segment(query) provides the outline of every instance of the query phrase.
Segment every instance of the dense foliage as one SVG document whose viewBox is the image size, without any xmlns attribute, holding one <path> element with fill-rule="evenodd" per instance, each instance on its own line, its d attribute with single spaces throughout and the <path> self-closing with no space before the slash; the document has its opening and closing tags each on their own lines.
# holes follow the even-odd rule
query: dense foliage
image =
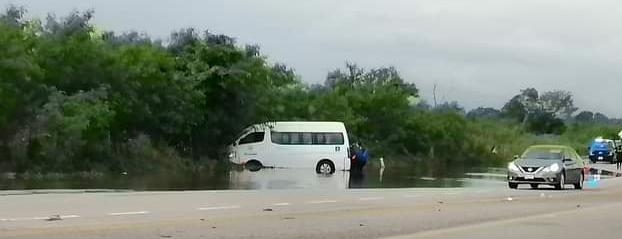
<svg viewBox="0 0 622 239">
<path fill-rule="evenodd" d="M 274 120 L 325 120 L 345 122 L 353 139 L 370 148 L 373 155 L 402 160 L 418 160 L 441 166 L 456 163 L 474 165 L 500 164 L 529 144 L 542 141 L 535 134 L 563 134 L 555 139 L 579 147 L 596 134 L 613 131 L 613 128 L 589 126 L 589 131 L 583 131 L 583 126 L 604 119 L 590 112 L 577 115 L 575 121 L 570 117 L 575 110 L 570 93 L 559 91 L 546 93 L 541 96 L 533 89 L 527 89 L 509 101 L 503 109 L 480 108 L 467 113 L 455 102 L 442 104 L 432 107 L 421 101 L 416 86 L 404 80 L 396 69 L 389 67 L 366 70 L 352 63 L 329 73 L 324 85 L 307 85 L 302 83 L 293 70 L 282 64 L 269 64 L 257 46 L 240 47 L 232 37 L 187 29 L 174 32 L 166 44 L 137 33 L 99 32 L 89 22 L 92 12 L 74 13 L 63 19 L 49 18 L 44 22 L 24 18 L 24 9 L 11 7 L 0 19 L 0 171 L 37 172 L 69 172 L 84 171 L 149 173 L 164 170 L 181 170 L 197 167 L 207 160 L 219 160 L 240 131 L 250 124 Z M 567 129 L 568 119 L 575 122 Z"/>
</svg>

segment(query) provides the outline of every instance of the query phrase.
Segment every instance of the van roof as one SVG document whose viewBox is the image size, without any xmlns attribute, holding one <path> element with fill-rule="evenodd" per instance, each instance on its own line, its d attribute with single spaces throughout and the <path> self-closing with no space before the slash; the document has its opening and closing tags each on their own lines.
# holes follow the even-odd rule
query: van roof
<svg viewBox="0 0 622 239">
<path fill-rule="evenodd" d="M 255 125 L 253 126 L 261 128 L 267 126 L 271 128 L 276 131 L 281 131 L 288 132 L 286 131 L 305 132 L 346 132 L 345 126 L 343 122 L 325 121 L 279 121 L 275 122 L 267 122 Z"/>
</svg>

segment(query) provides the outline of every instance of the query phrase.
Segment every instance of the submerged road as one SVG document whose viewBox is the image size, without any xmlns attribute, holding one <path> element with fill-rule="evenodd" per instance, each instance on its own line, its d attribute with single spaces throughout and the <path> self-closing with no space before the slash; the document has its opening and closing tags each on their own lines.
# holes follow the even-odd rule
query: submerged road
<svg viewBox="0 0 622 239">
<path fill-rule="evenodd" d="M 606 171 L 611 173 L 622 174 L 622 170 L 618 170 L 616 167 L 616 164 L 611 164 L 607 162 L 600 162 L 598 163 L 592 163 L 588 164 L 588 168 L 589 167 L 596 170 Z"/>
<path fill-rule="evenodd" d="M 227 191 L 147 192 L 87 193 L 16 195 L 0 196 L 0 238 L 380 238 L 385 237 L 412 238 L 583 238 L 596 235 L 600 238 L 622 238 L 622 179 L 607 179 L 595 184 L 585 183 L 593 187 L 582 191 L 574 190 L 568 184 L 566 190 L 556 191 L 550 188 L 509 190 L 502 181 L 484 188 L 343 190 L 283 190 Z"/>
</svg>

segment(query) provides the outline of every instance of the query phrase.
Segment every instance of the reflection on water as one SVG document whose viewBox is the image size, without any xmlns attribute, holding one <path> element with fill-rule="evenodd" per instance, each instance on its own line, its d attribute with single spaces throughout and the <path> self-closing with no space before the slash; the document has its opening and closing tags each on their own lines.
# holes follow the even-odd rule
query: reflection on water
<svg viewBox="0 0 622 239">
<path fill-rule="evenodd" d="M 318 189 L 343 189 L 347 188 L 348 183 L 349 172 L 339 171 L 332 175 L 317 175 L 313 169 L 263 169 L 256 172 L 252 172 L 247 170 L 235 171 L 231 171 L 229 178 L 229 189 L 305 189 L 309 188 Z"/>
<path fill-rule="evenodd" d="M 462 172 L 445 172 L 440 176 L 429 169 L 413 167 L 387 168 L 375 168 L 371 167 L 362 172 L 354 173 L 340 171 L 332 175 L 317 175 L 313 169 L 265 169 L 255 172 L 239 169 L 224 169 L 192 174 L 173 174 L 136 177 L 125 175 L 100 177 L 92 179 L 76 178 L 52 179 L 14 179 L 0 178 L 0 190 L 39 189 L 126 189 L 142 191 L 149 190 L 249 190 L 297 189 L 338 190 L 350 188 L 379 188 L 444 187 L 480 187 L 505 186 L 506 174 L 505 169 L 499 168 L 477 168 L 466 170 Z M 599 173 L 603 178 L 621 176 L 606 171 L 598 172 L 592 172 L 592 174 Z"/>
<path fill-rule="evenodd" d="M 622 173 L 608 171 L 599 169 L 591 168 L 590 169 L 590 174 L 593 175 L 597 175 L 601 178 L 609 178 L 618 177 L 622 177 Z"/>
</svg>

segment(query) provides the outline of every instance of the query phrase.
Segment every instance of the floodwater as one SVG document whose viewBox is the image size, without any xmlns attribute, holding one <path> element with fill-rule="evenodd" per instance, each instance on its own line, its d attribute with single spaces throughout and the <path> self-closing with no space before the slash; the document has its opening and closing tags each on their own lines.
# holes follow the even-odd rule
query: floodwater
<svg viewBox="0 0 622 239">
<path fill-rule="evenodd" d="M 0 190 L 51 189 L 111 189 L 144 191 L 167 190 L 263 190 L 296 189 L 338 190 L 349 189 L 372 188 L 415 188 L 419 187 L 428 188 L 457 187 L 506 187 L 506 171 L 502 168 L 475 168 L 453 172 L 446 170 L 440 173 L 411 166 L 413 167 L 385 168 L 367 168 L 361 173 L 354 173 L 339 171 L 332 175 L 317 175 L 313 169 L 272 169 L 268 168 L 253 172 L 241 168 L 223 169 L 191 174 L 175 174 L 140 176 L 125 175 L 107 176 L 88 178 L 39 178 L 23 179 L 18 177 L 13 179 L 6 178 L 0 178 Z M 605 171 L 601 173 L 602 178 L 622 176 L 618 174 L 612 174 Z"/>
</svg>

